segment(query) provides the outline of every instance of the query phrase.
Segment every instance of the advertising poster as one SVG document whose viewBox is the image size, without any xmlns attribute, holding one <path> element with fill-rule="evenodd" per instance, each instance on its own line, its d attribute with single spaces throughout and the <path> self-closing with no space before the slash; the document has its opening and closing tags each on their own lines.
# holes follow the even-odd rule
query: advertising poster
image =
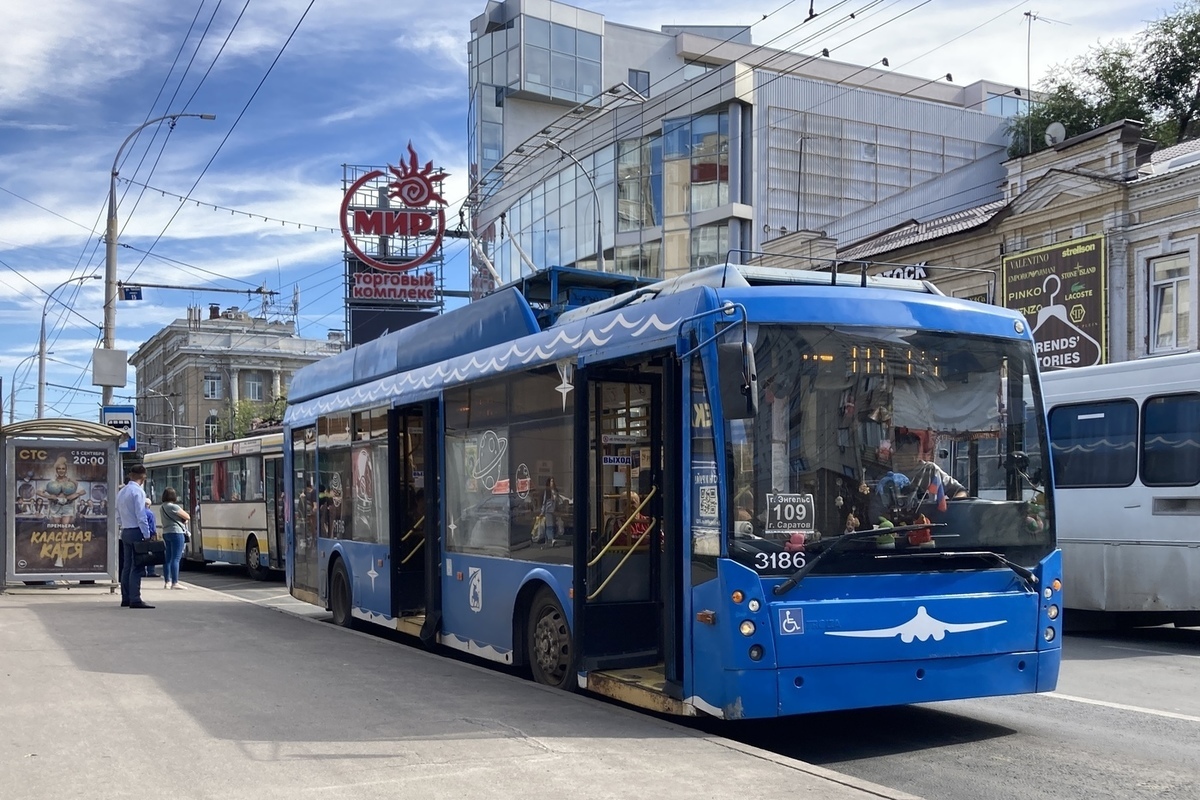
<svg viewBox="0 0 1200 800">
<path fill-rule="evenodd" d="M 11 442 L 13 491 L 10 512 L 14 530 L 10 558 L 13 576 L 104 574 L 109 572 L 109 444 L 100 442 L 53 442 L 30 440 Z"/>
<path fill-rule="evenodd" d="M 1106 363 L 1106 239 L 1098 234 L 1006 256 L 1002 259 L 1003 307 L 1020 311 L 1028 320 L 1034 339 L 1040 367 L 1045 371 Z"/>
</svg>

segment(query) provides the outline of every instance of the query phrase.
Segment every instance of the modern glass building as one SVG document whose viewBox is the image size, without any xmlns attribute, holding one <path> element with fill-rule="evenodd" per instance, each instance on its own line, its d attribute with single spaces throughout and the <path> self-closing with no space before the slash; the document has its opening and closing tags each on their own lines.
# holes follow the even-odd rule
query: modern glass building
<svg viewBox="0 0 1200 800">
<path fill-rule="evenodd" d="M 610 22 L 599 13 L 548 0 L 493 1 L 471 24 L 468 135 L 478 289 L 556 264 L 659 278 L 723 261 L 731 250 L 771 250 L 771 241 L 798 230 L 820 231 L 846 245 L 915 217 L 927 218 L 999 199 L 1007 142 L 1005 114 L 1017 110 L 1020 90 L 985 81 L 966 86 L 892 72 L 884 59 L 867 66 L 838 62 L 823 54 L 819 36 L 812 54 L 755 45 L 747 28 L 678 26 L 653 31 Z"/>
</svg>

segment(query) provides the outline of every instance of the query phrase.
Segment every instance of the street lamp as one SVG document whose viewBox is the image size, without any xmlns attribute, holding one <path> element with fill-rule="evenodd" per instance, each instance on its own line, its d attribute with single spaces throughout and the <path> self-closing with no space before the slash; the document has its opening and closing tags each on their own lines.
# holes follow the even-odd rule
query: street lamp
<svg viewBox="0 0 1200 800">
<path fill-rule="evenodd" d="M 596 222 L 597 265 L 600 272 L 605 272 L 604 249 L 602 241 L 602 229 L 600 199 L 593 178 L 578 159 L 572 154 L 563 148 L 556 142 L 552 140 L 546 140 L 545 146 L 557 151 L 563 156 L 571 160 L 580 170 L 589 183 L 594 198 Z"/>
<path fill-rule="evenodd" d="M 171 418 L 171 450 L 177 446 L 177 437 L 176 433 L 177 421 L 175 407 L 171 399 L 171 395 L 166 394 L 153 389 L 144 388 L 140 391 L 150 393 L 155 396 L 163 398 L 166 402 L 170 410 Z"/>
<path fill-rule="evenodd" d="M 46 317 L 48 309 L 48 305 L 58 290 L 72 283 L 82 282 L 88 280 L 99 280 L 101 275 L 92 275 L 78 276 L 64 281 L 51 291 L 44 302 L 41 320 L 38 355 L 39 359 L 38 382 L 37 416 L 38 420 L 44 418 L 44 409 L 46 378 Z"/>
<path fill-rule="evenodd" d="M 10 385 L 10 397 L 9 406 L 10 410 L 9 421 L 11 425 L 15 420 L 15 394 L 17 390 L 17 375 L 23 365 L 32 359 L 38 357 L 39 353 L 35 352 L 21 360 L 14 369 L 12 381 Z"/>
<path fill-rule="evenodd" d="M 135 128 L 127 137 L 118 149 L 111 171 L 106 236 L 105 299 L 103 321 L 103 348 L 107 350 L 115 350 L 115 320 L 117 285 L 117 216 L 116 187 L 118 175 L 118 165 L 124 149 L 135 136 L 146 127 L 170 119 L 172 128 L 178 119 L 184 117 L 194 117 L 206 120 L 216 120 L 215 114 L 177 113 L 162 116 L 148 121 Z M 102 392 L 102 404 L 106 406 L 112 403 L 113 387 L 105 385 Z"/>
</svg>

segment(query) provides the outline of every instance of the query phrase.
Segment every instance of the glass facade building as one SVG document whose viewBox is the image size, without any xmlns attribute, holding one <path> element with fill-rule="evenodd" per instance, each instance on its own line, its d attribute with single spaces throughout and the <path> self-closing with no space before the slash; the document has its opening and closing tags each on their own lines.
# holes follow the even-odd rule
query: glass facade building
<svg viewBox="0 0 1200 800">
<path fill-rule="evenodd" d="M 607 22 L 601 14 L 548 0 L 494 2 L 471 23 L 468 138 L 473 228 L 478 241 L 477 262 L 485 256 L 502 283 L 553 265 L 599 268 L 601 247 L 605 271 L 661 279 L 724 261 L 731 251 L 769 250 L 771 241 L 803 228 L 849 244 L 909 218 L 932 216 L 998 199 L 1007 143 L 1006 120 L 994 98 L 1007 90 L 985 81 L 964 87 L 752 45 L 748 29 L 676 27 L 653 31 Z"/>
</svg>

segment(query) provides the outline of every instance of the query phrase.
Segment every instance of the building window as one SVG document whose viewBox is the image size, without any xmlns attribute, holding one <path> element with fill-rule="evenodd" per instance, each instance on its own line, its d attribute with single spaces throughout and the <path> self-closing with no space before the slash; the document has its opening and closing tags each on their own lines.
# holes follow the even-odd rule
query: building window
<svg viewBox="0 0 1200 800">
<path fill-rule="evenodd" d="M 647 71 L 631 69 L 628 72 L 628 85 L 644 97 L 649 98 L 650 94 L 650 73 Z"/>
<path fill-rule="evenodd" d="M 221 375 L 209 373 L 204 375 L 203 397 L 206 399 L 222 399 Z"/>
<path fill-rule="evenodd" d="M 215 414 L 211 414 L 206 419 L 204 423 L 204 440 L 207 444 L 219 441 L 219 423 L 218 418 Z"/>
<path fill-rule="evenodd" d="M 1188 342 L 1190 302 L 1189 259 L 1188 254 L 1175 254 L 1149 260 L 1150 282 L 1150 343 L 1153 351 L 1174 350 L 1186 347 Z"/>
<path fill-rule="evenodd" d="M 245 399 L 256 402 L 260 402 L 264 400 L 263 381 L 262 375 L 257 373 L 252 373 L 247 376 L 245 382 Z"/>
</svg>

